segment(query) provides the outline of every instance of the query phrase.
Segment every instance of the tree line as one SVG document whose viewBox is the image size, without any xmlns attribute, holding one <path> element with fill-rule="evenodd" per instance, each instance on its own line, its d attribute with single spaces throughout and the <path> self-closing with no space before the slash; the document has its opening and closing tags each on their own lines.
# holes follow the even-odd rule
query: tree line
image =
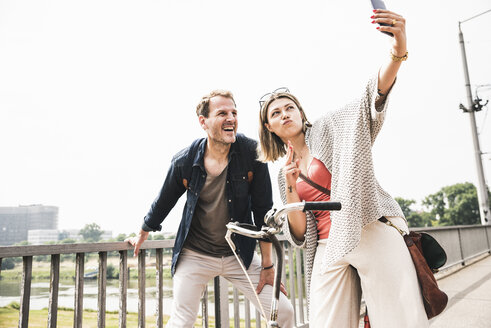
<svg viewBox="0 0 491 328">
<path fill-rule="evenodd" d="M 77 242 L 90 243 L 98 242 L 102 241 L 102 236 L 104 232 L 97 223 L 91 223 L 85 225 L 79 232 L 79 234 L 82 238 L 81 242 L 69 237 L 67 231 L 61 231 L 58 237 L 58 241 L 45 242 L 46 245 L 63 244 L 72 244 Z M 1 270 L 6 270 L 13 269 L 16 263 L 22 263 L 22 257 L 15 257 L 13 258 L 3 258 L 1 264 Z M 120 242 L 129 237 L 133 237 L 137 234 L 134 233 L 128 234 L 121 233 L 117 236 L 104 242 Z M 149 235 L 148 240 L 163 240 L 167 237 L 159 233 L 153 233 Z M 34 261 L 50 262 L 50 255 L 39 255 L 34 257 Z M 74 262 L 76 254 L 61 254 L 61 261 L 69 260 Z M 85 253 L 85 259 L 87 260 L 91 257 L 96 257 L 97 253 Z M 22 246 L 29 245 L 28 241 L 23 241 L 15 244 L 14 246 Z M 115 257 L 119 256 L 119 252 L 108 252 L 108 257 Z M 107 271 L 108 269 L 108 277 L 113 277 L 111 272 L 116 269 L 108 266 Z M 155 250 L 153 249 L 147 251 L 151 255 L 155 255 Z M 172 251 L 164 248 L 164 254 L 170 253 Z M 174 239 L 176 235 L 170 235 L 166 239 Z M 128 253 L 129 257 L 133 255 L 133 250 L 129 250 Z M 117 278 L 116 272 L 113 278 Z"/>
<path fill-rule="evenodd" d="M 435 193 L 427 196 L 421 201 L 418 211 L 414 209 L 418 204 L 415 200 L 398 197 L 394 198 L 399 204 L 407 220 L 410 227 L 424 227 L 443 226 L 466 225 L 481 224 L 478 199 L 476 186 L 469 182 L 465 182 L 443 187 Z M 80 232 L 85 242 L 98 242 L 103 232 L 95 222 L 84 227 Z M 130 235 L 121 234 L 116 237 L 114 241 L 121 241 L 130 236 L 134 236 L 134 233 Z M 160 233 L 153 235 L 154 240 L 165 239 Z M 488 189 L 489 197 L 491 200 L 491 193 Z M 152 240 L 151 234 L 148 240 Z"/>
<path fill-rule="evenodd" d="M 472 183 L 466 182 L 464 183 L 459 183 L 441 188 L 438 192 L 426 196 L 421 202 L 423 210 L 414 210 L 414 205 L 418 205 L 414 199 L 406 199 L 398 197 L 395 198 L 399 204 L 408 222 L 409 227 L 421 227 L 444 226 L 481 224 L 478 199 L 476 187 Z M 487 191 L 491 199 L 491 192 Z"/>
</svg>

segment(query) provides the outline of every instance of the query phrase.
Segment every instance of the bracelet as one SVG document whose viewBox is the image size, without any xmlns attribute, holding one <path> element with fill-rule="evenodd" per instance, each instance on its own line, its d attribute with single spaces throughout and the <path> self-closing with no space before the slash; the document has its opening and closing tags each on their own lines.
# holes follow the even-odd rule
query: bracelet
<svg viewBox="0 0 491 328">
<path fill-rule="evenodd" d="M 263 270 L 267 270 L 273 268 L 274 266 L 274 264 L 270 264 L 272 265 L 266 267 L 262 267 Z"/>
<path fill-rule="evenodd" d="M 405 61 L 406 61 L 408 57 L 408 53 L 406 50 L 406 53 L 401 57 L 399 57 L 393 54 L 392 51 L 390 52 L 391 58 L 392 60 L 396 62 Z"/>
</svg>

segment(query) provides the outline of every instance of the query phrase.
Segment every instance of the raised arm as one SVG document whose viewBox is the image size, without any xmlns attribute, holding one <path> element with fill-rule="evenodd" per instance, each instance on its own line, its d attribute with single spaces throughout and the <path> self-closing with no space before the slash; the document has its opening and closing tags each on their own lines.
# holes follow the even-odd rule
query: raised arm
<svg viewBox="0 0 491 328">
<path fill-rule="evenodd" d="M 380 26 L 376 28 L 380 31 L 393 33 L 393 37 L 391 38 L 392 46 L 387 60 L 380 69 L 378 79 L 378 90 L 380 98 L 377 101 L 377 105 L 381 104 L 385 99 L 385 97 L 392 86 L 394 82 L 402 62 L 407 59 L 407 54 L 406 33 L 405 29 L 406 21 L 402 16 L 391 11 L 378 9 L 374 11 L 374 15 L 372 16 L 374 24 L 383 23 L 389 24 L 389 26 Z"/>
</svg>

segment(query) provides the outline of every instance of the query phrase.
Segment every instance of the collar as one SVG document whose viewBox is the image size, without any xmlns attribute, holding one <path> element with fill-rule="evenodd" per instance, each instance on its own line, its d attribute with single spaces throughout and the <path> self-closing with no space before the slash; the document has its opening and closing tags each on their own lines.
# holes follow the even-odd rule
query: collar
<svg viewBox="0 0 491 328">
<path fill-rule="evenodd" d="M 207 138 L 204 138 L 199 141 L 198 149 L 194 157 L 193 162 L 193 168 L 194 166 L 198 166 L 204 171 L 206 171 L 204 165 L 204 156 L 206 149 L 207 142 Z M 237 134 L 236 140 L 231 146 L 229 150 L 228 156 L 228 160 L 230 164 L 230 162 L 233 156 L 240 153 L 238 143 L 238 136 Z"/>
</svg>

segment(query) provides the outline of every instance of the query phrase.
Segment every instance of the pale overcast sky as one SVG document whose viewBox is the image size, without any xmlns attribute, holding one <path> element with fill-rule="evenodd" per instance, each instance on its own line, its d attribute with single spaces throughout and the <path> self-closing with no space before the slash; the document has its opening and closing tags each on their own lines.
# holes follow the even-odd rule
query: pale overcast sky
<svg viewBox="0 0 491 328">
<path fill-rule="evenodd" d="M 0 1 L 0 206 L 39 204 L 60 206 L 59 229 L 80 228 L 91 221 L 115 233 L 137 231 L 145 214 L 159 190 L 173 154 L 204 134 L 195 115 L 195 106 L 202 95 L 213 89 L 224 88 L 234 91 L 239 112 L 239 131 L 257 139 L 258 97 L 278 87 L 287 86 L 298 96 L 311 121 L 345 103 L 361 93 L 364 84 L 386 59 L 390 48 L 389 38 L 375 30 L 369 1 L 214 1 L 111 1 L 107 0 L 87 1 Z M 409 60 L 403 63 L 391 100 L 387 119 L 374 147 L 376 173 L 381 184 L 391 195 L 420 200 L 444 186 L 469 181 L 477 184 L 476 168 L 468 115 L 459 110 L 459 103 L 467 104 L 458 35 L 458 22 L 490 9 L 491 0 L 445 1 L 416 1 L 386 0 L 387 6 L 407 18 Z M 491 12 L 463 24 L 472 85 L 491 85 Z M 483 152 L 491 152 L 491 119 L 485 109 L 476 115 Z M 182 200 L 163 224 L 165 232 L 177 230 L 183 204 Z M 490 180 L 491 156 L 486 153 L 484 160 L 486 179 Z M 491 88 L 481 88 L 480 97 L 491 99 Z M 271 174 L 275 180 L 279 165 L 271 165 Z M 278 193 L 274 185 L 275 200 L 279 202 Z"/>
</svg>

